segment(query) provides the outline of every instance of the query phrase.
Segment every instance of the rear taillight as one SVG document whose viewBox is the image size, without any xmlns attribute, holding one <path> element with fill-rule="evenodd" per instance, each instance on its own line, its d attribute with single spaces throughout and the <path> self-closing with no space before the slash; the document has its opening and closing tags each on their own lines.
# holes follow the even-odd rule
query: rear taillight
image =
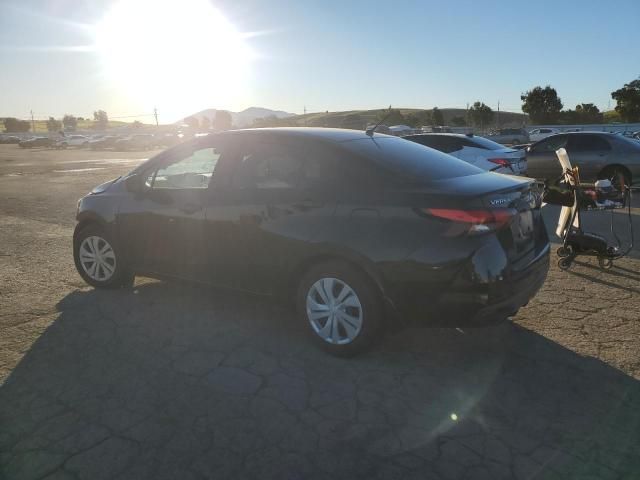
<svg viewBox="0 0 640 480">
<path fill-rule="evenodd" d="M 487 160 L 501 167 L 506 167 L 510 168 L 511 166 L 511 162 L 509 159 L 503 158 L 492 158 Z"/>
<path fill-rule="evenodd" d="M 471 234 L 480 234 L 494 231 L 508 224 L 517 213 L 515 209 L 505 208 L 501 209 L 483 210 L 442 209 L 424 209 L 423 212 L 435 217 L 450 221 L 463 227 L 462 231 Z"/>
</svg>

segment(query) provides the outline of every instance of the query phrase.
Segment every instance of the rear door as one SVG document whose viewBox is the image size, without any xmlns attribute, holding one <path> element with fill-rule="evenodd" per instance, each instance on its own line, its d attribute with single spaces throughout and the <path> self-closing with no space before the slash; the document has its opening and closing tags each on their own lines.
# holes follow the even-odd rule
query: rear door
<svg viewBox="0 0 640 480">
<path fill-rule="evenodd" d="M 600 135 L 594 134 L 581 134 L 569 135 L 566 148 L 568 154 L 572 165 L 580 167 L 580 174 L 582 179 L 595 179 L 597 175 L 607 165 L 612 148 L 608 141 Z"/>
<path fill-rule="evenodd" d="M 332 216 L 335 209 L 335 200 L 326 189 L 321 177 L 326 168 L 328 159 L 323 157 L 321 148 L 314 144 L 302 144 L 263 137 L 251 139 L 236 146 L 229 184 L 219 201 L 214 201 L 206 208 L 207 236 L 223 231 L 229 248 L 211 272 L 213 283 L 223 283 L 234 288 L 270 295 L 284 282 L 291 265 L 296 263 L 308 253 L 309 245 L 322 227 L 323 220 Z"/>
</svg>

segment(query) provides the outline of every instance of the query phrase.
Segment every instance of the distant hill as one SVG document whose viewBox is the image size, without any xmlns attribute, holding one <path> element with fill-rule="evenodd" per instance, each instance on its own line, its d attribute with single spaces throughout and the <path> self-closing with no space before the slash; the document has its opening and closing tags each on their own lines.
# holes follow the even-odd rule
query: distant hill
<svg viewBox="0 0 640 480">
<path fill-rule="evenodd" d="M 253 125 L 254 120 L 274 116 L 277 118 L 282 119 L 295 116 L 296 115 L 288 112 L 259 107 L 251 107 L 239 112 L 228 112 L 231 113 L 233 125 L 240 127 L 245 127 Z M 215 118 L 217 109 L 207 109 L 190 115 L 199 119 L 200 121 L 204 116 L 212 120 Z"/>
<path fill-rule="evenodd" d="M 365 110 L 356 110 L 332 112 L 320 112 L 298 115 L 286 112 L 257 107 L 251 107 L 239 112 L 230 112 L 232 117 L 233 125 L 237 127 L 264 126 L 305 126 L 330 127 L 363 128 L 366 124 L 375 122 L 379 115 L 385 109 Z M 528 122 L 528 116 L 522 113 L 500 112 L 499 117 L 501 127 L 519 127 Z M 453 126 L 452 119 L 456 117 L 466 117 L 466 109 L 441 108 L 445 125 Z M 206 109 L 192 115 L 200 120 L 205 116 L 211 120 L 215 117 L 217 109 Z M 405 108 L 397 108 L 404 116 L 423 109 Z M 354 127 L 353 116 L 358 116 L 356 123 L 363 125 Z M 261 123 L 262 119 L 268 119 Z"/>
<path fill-rule="evenodd" d="M 364 123 L 374 123 L 380 113 L 385 109 L 378 109 L 374 110 L 357 110 L 337 112 L 327 112 L 311 113 L 304 115 L 299 115 L 288 118 L 286 122 L 295 122 L 296 126 L 341 127 L 346 117 L 350 115 L 359 115 Z M 501 127 L 519 127 L 528 122 L 528 117 L 526 114 L 509 112 L 500 112 L 499 117 Z M 439 108 L 443 115 L 445 125 L 452 126 L 452 119 L 456 117 L 466 118 L 466 109 L 444 108 Z M 423 110 L 424 109 L 404 108 L 397 108 L 404 115 Z M 494 115 L 494 123 L 496 118 Z"/>
</svg>

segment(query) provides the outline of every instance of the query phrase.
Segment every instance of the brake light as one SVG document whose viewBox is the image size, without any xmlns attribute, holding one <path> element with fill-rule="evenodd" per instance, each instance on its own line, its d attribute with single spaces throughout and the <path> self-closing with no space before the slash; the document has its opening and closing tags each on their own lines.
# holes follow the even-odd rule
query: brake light
<svg viewBox="0 0 640 480">
<path fill-rule="evenodd" d="M 501 158 L 493 158 L 487 160 L 502 167 L 511 167 L 511 162 L 509 159 Z"/>
<path fill-rule="evenodd" d="M 516 214 L 516 210 L 508 208 L 503 209 L 481 210 L 441 209 L 423 209 L 424 212 L 435 217 L 451 221 L 457 224 L 464 224 L 467 234 L 479 234 L 494 231 L 508 224 Z"/>
</svg>

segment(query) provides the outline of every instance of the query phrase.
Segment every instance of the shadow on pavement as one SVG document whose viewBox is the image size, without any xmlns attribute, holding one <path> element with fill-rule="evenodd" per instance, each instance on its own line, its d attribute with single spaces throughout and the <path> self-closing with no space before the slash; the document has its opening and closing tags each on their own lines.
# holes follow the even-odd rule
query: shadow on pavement
<svg viewBox="0 0 640 480">
<path fill-rule="evenodd" d="M 227 294 L 191 286 L 154 282 L 138 285 L 135 290 L 73 292 L 59 303 L 60 316 L 31 348 L 0 390 L 0 477 L 10 479 L 67 478 L 92 479 L 287 478 L 427 478 L 637 478 L 640 473 L 640 383 L 600 361 L 584 357 L 515 324 L 459 332 L 451 329 L 410 329 L 389 338 L 373 352 L 351 360 L 332 358 L 310 346 L 304 325 L 279 306 L 247 296 Z"/>
</svg>

